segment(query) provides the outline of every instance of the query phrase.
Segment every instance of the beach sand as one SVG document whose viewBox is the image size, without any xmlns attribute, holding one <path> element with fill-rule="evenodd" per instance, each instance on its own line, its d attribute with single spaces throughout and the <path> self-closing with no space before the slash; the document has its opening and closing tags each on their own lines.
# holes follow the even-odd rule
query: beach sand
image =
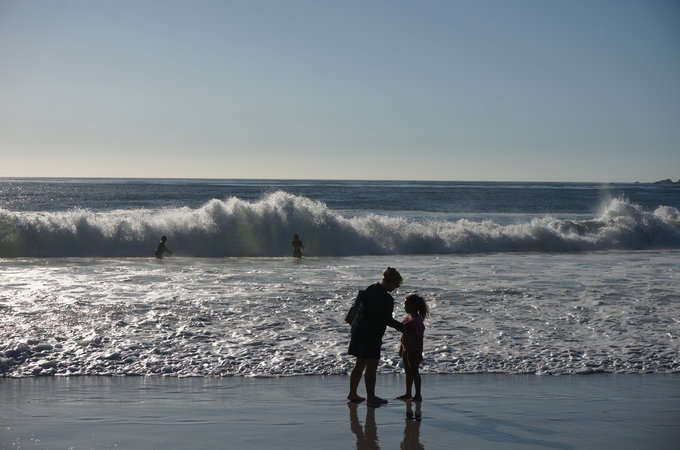
<svg viewBox="0 0 680 450">
<path fill-rule="evenodd" d="M 606 448 L 625 449 L 677 449 L 680 442 L 680 375 L 616 375 L 604 374 L 565 376 L 502 375 L 484 374 L 476 375 L 430 375 L 423 377 L 423 403 L 407 403 L 395 400 L 378 409 L 346 402 L 348 380 L 347 376 L 305 376 L 277 378 L 53 377 L 0 379 L 0 449 L 88 449 L 92 448 L 153 449 L 225 448 L 242 449 L 400 449 L 528 449 L 535 448 L 580 449 Z M 403 392 L 403 376 L 380 374 L 376 393 L 392 399 Z"/>
</svg>

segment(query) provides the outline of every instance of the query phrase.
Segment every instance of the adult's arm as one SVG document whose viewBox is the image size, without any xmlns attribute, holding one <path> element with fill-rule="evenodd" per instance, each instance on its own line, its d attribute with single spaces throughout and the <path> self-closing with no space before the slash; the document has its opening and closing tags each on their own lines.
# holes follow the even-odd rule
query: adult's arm
<svg viewBox="0 0 680 450">
<path fill-rule="evenodd" d="M 390 298 L 389 304 L 386 302 L 387 307 L 385 309 L 384 315 L 385 325 L 395 329 L 399 331 L 403 331 L 404 325 L 400 322 L 394 319 L 393 317 L 394 301 Z"/>
</svg>

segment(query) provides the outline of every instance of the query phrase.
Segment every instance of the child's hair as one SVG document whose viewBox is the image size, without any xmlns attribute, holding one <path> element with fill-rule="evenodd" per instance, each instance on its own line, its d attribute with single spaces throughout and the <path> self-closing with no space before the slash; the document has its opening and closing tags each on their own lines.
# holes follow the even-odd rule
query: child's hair
<svg viewBox="0 0 680 450">
<path fill-rule="evenodd" d="M 415 305 L 417 309 L 418 314 L 424 319 L 429 315 L 429 309 L 426 302 L 424 298 L 417 294 L 411 294 L 406 297 L 406 302 Z"/>
</svg>

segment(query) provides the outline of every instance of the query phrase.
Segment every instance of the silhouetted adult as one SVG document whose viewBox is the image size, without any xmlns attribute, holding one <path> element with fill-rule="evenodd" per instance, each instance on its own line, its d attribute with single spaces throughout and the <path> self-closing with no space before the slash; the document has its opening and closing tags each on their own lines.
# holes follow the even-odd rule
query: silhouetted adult
<svg viewBox="0 0 680 450">
<path fill-rule="evenodd" d="M 356 357 L 356 362 L 350 377 L 350 390 L 347 398 L 352 402 L 360 402 L 366 399 L 369 406 L 378 407 L 387 403 L 386 399 L 379 398 L 375 394 L 376 375 L 382 344 L 382 338 L 388 326 L 401 331 L 404 325 L 393 318 L 394 300 L 390 293 L 399 287 L 403 281 L 401 275 L 396 269 L 388 267 L 383 274 L 381 281 L 370 286 L 359 293 L 355 302 L 356 307 L 356 314 L 351 324 L 351 338 L 348 353 Z M 362 375 L 364 376 L 367 397 L 363 398 L 358 395 L 357 391 Z"/>
</svg>

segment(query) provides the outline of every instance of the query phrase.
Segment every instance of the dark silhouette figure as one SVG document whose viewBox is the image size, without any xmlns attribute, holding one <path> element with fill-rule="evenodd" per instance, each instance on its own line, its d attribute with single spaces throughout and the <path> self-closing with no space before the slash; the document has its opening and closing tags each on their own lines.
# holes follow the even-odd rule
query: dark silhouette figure
<svg viewBox="0 0 680 450">
<path fill-rule="evenodd" d="M 356 357 L 356 362 L 350 377 L 350 388 L 347 399 L 357 403 L 367 400 L 367 404 L 372 407 L 378 407 L 387 403 L 387 399 L 378 398 L 375 393 L 376 376 L 383 338 L 387 325 L 401 331 L 404 325 L 393 318 L 394 300 L 390 293 L 399 287 L 402 282 L 402 277 L 396 269 L 388 267 L 383 274 L 381 281 L 370 286 L 360 293 L 355 300 L 356 314 L 351 323 L 351 338 L 348 353 Z M 365 379 L 365 385 L 367 398 L 360 397 L 356 391 L 363 375 Z"/>
<path fill-rule="evenodd" d="M 406 377 L 406 393 L 396 398 L 399 400 L 411 400 L 422 401 L 421 390 L 421 377 L 419 371 L 419 366 L 423 359 L 423 343 L 425 328 L 423 321 L 429 314 L 429 310 L 426 302 L 424 298 L 416 294 L 407 295 L 404 305 L 406 315 L 402 322 L 404 326 L 404 333 L 402 334 L 399 354 L 402 359 Z M 412 395 L 412 387 L 415 386 L 415 395 Z"/>
<path fill-rule="evenodd" d="M 167 248 L 165 244 L 167 240 L 167 236 L 162 236 L 162 237 L 158 246 L 155 252 L 155 257 L 159 259 L 163 258 L 164 253 L 168 253 L 168 254 L 172 255 L 172 252 Z"/>
<path fill-rule="evenodd" d="M 299 234 L 294 234 L 293 239 L 291 243 L 293 248 L 293 257 L 298 258 L 302 258 L 302 250 L 304 247 L 302 240 L 301 241 L 298 235 Z"/>
</svg>

